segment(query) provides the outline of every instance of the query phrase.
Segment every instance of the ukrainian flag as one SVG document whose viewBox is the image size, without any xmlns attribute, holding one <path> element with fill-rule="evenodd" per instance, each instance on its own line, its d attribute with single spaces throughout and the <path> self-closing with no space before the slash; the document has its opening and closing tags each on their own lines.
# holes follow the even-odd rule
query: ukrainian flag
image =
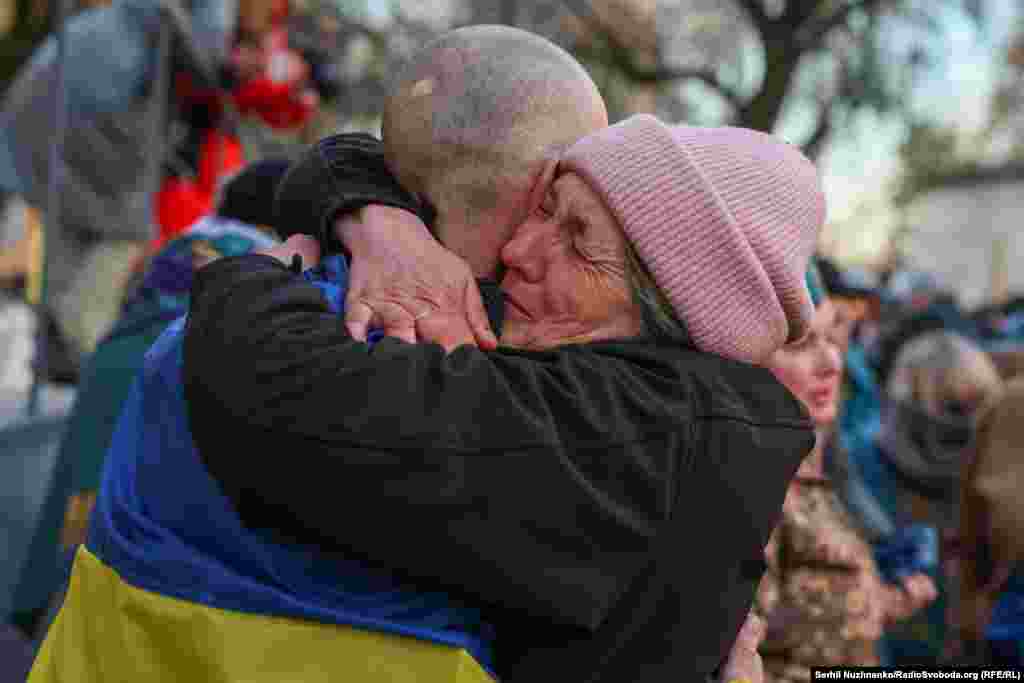
<svg viewBox="0 0 1024 683">
<path fill-rule="evenodd" d="M 135 681 L 166 683 L 185 681 L 266 683 L 332 681 L 494 683 L 489 671 L 492 635 L 478 611 L 441 592 L 425 592 L 351 559 L 284 542 L 245 527 L 202 464 L 188 432 L 181 381 L 183 318 L 167 329 L 146 355 L 144 367 L 131 391 L 112 441 L 85 545 L 78 550 L 66 599 L 39 652 L 29 683 Z M 344 288 L 334 287 L 332 300 L 344 301 Z M 277 457 L 282 454 L 264 453 L 252 457 Z"/>
</svg>

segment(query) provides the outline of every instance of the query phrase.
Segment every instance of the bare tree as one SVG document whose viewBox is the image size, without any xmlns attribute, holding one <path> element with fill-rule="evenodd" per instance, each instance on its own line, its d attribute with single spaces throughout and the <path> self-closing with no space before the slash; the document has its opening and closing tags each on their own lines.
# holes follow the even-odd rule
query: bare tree
<svg viewBox="0 0 1024 683">
<path fill-rule="evenodd" d="M 867 107 L 886 112 L 901 110 L 915 73 L 940 63 L 944 45 L 939 14 L 952 8 L 978 18 L 981 4 L 972 0 L 475 0 L 462 2 L 461 23 L 508 23 L 538 32 L 567 47 L 590 67 L 608 101 L 614 118 L 628 114 L 637 92 L 656 92 L 658 112 L 685 117 L 710 95 L 720 100 L 720 121 L 768 131 L 777 131 L 787 112 L 794 111 L 814 122 L 797 142 L 814 156 L 835 130 L 842 128 L 851 112 Z M 911 39 L 907 45 L 887 38 L 897 26 Z"/>
<path fill-rule="evenodd" d="M 809 109 L 814 109 L 813 124 L 799 143 L 813 156 L 850 112 L 867 106 L 886 112 L 900 109 L 906 102 L 907 87 L 918 70 L 938 64 L 944 47 L 938 15 L 952 7 L 977 18 L 980 6 L 970 0 L 741 0 L 714 3 L 709 0 L 681 0 L 657 3 L 653 47 L 621 29 L 618 15 L 606 9 L 612 3 L 595 0 L 563 0 L 563 4 L 599 38 L 581 46 L 578 53 L 588 61 L 602 63 L 620 72 L 630 84 L 658 84 L 701 83 L 701 94 L 713 93 L 725 104 L 726 122 L 768 131 L 777 130 L 785 113 L 799 100 L 805 118 Z M 885 37 L 898 25 L 912 41 L 899 47 Z M 743 69 L 755 52 L 760 69 Z"/>
<path fill-rule="evenodd" d="M 366 0 L 305 0 L 294 3 L 319 30 L 309 30 L 329 57 L 340 86 L 333 105 L 342 120 L 378 113 L 386 83 L 397 63 L 421 42 L 452 26 L 474 23 L 503 23 L 532 30 L 566 47 L 587 65 L 609 103 L 610 114 L 616 119 L 640 109 L 654 111 L 668 118 L 740 125 L 777 132 L 790 117 L 807 123 L 794 141 L 814 156 L 853 113 L 866 107 L 888 113 L 903 108 L 915 73 L 940 63 L 944 46 L 938 14 L 952 8 L 978 17 L 979 0 L 434 0 L 392 0 L 389 21 L 377 24 L 356 8 L 366 8 Z M 10 75 L 48 26 L 23 20 L 44 0 L 7 0 L 18 5 L 19 28 L 7 35 L 6 61 L 0 60 L 0 82 Z M 909 40 L 891 39 L 897 26 Z M 325 15 L 334 23 L 324 31 Z"/>
</svg>

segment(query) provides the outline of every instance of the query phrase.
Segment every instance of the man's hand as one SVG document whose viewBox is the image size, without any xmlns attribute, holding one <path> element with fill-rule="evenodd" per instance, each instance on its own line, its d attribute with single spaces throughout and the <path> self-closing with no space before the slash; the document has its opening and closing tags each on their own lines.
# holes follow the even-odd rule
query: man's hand
<svg viewBox="0 0 1024 683">
<path fill-rule="evenodd" d="M 315 238 L 305 235 L 298 234 L 291 237 L 281 244 L 256 252 L 274 257 L 287 266 L 291 266 L 293 258 L 296 254 L 302 258 L 302 266 L 304 270 L 314 267 L 319 263 L 320 251 L 318 242 Z"/>
<path fill-rule="evenodd" d="M 497 340 L 492 331 L 473 275 L 466 263 L 439 244 L 416 215 L 402 209 L 377 205 L 371 205 L 335 221 L 335 233 L 352 255 L 348 295 L 346 301 L 346 323 L 353 338 L 364 341 L 369 328 L 380 328 L 387 335 L 412 343 L 419 341 L 438 343 L 449 351 L 463 344 L 473 344 L 485 349 L 496 349 Z"/>
<path fill-rule="evenodd" d="M 722 683 L 733 683 L 739 681 L 746 683 L 763 683 L 764 677 L 763 662 L 759 653 L 758 648 L 765 635 L 765 625 L 760 617 L 751 612 L 744 623 L 730 652 L 725 665 L 722 670 L 721 679 Z"/>
</svg>

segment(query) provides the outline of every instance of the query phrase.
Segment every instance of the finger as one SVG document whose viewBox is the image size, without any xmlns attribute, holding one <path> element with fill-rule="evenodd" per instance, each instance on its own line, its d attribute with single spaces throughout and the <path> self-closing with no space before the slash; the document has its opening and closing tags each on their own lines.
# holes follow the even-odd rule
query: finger
<svg viewBox="0 0 1024 683">
<path fill-rule="evenodd" d="M 464 344 L 477 345 L 477 340 L 462 314 L 456 313 L 435 313 L 420 319 L 416 323 L 417 335 L 422 342 L 436 343 L 445 348 L 446 352 L 450 352 Z"/>
<path fill-rule="evenodd" d="M 764 622 L 756 614 L 750 614 L 741 629 L 736 641 L 731 649 L 722 672 L 722 680 L 726 682 L 739 680 L 760 681 L 763 677 L 763 664 L 758 649 L 763 636 Z"/>
<path fill-rule="evenodd" d="M 491 327 L 481 295 L 477 286 L 472 282 L 468 282 L 466 289 L 465 303 L 467 308 L 468 323 L 477 342 L 482 349 L 491 350 L 497 348 L 498 341 Z"/>
<path fill-rule="evenodd" d="M 741 629 L 736 642 L 736 646 L 756 650 L 764 636 L 765 630 L 764 622 L 757 614 L 750 614 Z"/>
<path fill-rule="evenodd" d="M 345 321 L 346 326 L 352 338 L 358 341 L 365 341 L 370 324 L 373 317 L 373 310 L 369 305 L 350 296 L 346 302 Z"/>
<path fill-rule="evenodd" d="M 320 252 L 319 243 L 317 239 L 305 234 L 297 234 L 290 237 L 284 244 L 301 256 L 305 268 L 315 267 L 318 263 L 320 258 Z"/>
<path fill-rule="evenodd" d="M 926 580 L 918 573 L 907 578 L 906 583 L 906 589 L 915 599 L 919 599 L 928 592 L 928 587 L 926 584 Z"/>
<path fill-rule="evenodd" d="M 401 306 L 388 303 L 378 306 L 377 313 L 380 327 L 385 335 L 397 338 L 413 345 L 417 342 L 416 322 L 413 314 Z"/>
</svg>

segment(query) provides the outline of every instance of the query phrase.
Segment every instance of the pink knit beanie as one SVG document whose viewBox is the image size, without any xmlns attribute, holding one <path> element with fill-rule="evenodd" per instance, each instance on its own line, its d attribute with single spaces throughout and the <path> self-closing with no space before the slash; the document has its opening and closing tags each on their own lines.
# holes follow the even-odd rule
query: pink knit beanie
<svg viewBox="0 0 1024 683">
<path fill-rule="evenodd" d="M 586 137 L 568 150 L 559 169 L 577 173 L 601 195 L 700 350 L 739 360 L 759 364 L 783 344 L 804 335 L 814 311 L 804 278 L 825 218 L 825 200 L 814 165 L 799 150 L 767 134 L 743 128 L 667 126 L 651 115 L 637 115 Z"/>
</svg>

